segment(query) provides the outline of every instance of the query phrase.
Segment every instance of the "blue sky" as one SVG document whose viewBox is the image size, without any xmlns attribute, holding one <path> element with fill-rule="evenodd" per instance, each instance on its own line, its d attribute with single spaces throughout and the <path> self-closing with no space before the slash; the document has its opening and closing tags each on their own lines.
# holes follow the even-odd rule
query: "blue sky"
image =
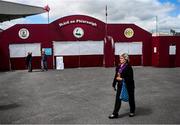
<svg viewBox="0 0 180 125">
<path fill-rule="evenodd" d="M 176 15 L 180 14 L 180 0 L 158 0 L 162 3 L 170 3 L 175 5 L 176 7 L 176 9 L 170 13 L 172 16 L 178 16 Z"/>
<path fill-rule="evenodd" d="M 168 2 L 176 4 L 180 4 L 180 1 L 178 0 L 158 0 L 163 3 Z"/>
<path fill-rule="evenodd" d="M 37 5 L 43 7 L 47 5 L 47 3 L 50 7 L 50 22 L 51 22 L 57 19 L 65 16 L 77 14 L 81 14 L 91 16 L 99 19 L 103 21 L 105 21 L 105 6 L 108 5 L 108 22 L 111 23 L 133 23 L 151 32 L 154 32 L 156 27 L 156 22 L 155 18 L 157 15 L 158 19 L 158 27 L 160 32 L 169 32 L 170 29 L 175 29 L 180 31 L 180 0 L 95 0 L 41 0 L 5 0 L 8 1 L 15 2 L 32 5 Z M 38 24 L 47 23 L 47 13 L 44 14 L 27 17 L 23 19 L 20 19 L 6 22 L 0 25 L 0 27 L 7 28 L 15 24 L 24 23 L 29 23 Z"/>
</svg>

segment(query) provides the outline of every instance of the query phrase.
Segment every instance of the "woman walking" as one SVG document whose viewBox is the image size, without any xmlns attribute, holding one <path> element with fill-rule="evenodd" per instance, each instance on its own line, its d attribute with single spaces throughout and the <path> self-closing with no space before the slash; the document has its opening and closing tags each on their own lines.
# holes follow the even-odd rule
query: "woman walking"
<svg viewBox="0 0 180 125">
<path fill-rule="evenodd" d="M 120 109 L 121 105 L 120 92 L 121 94 L 122 84 L 122 80 L 124 80 L 127 88 L 129 98 L 129 102 L 130 110 L 129 117 L 133 117 L 135 114 L 135 105 L 134 90 L 135 88 L 133 74 L 133 70 L 130 64 L 129 63 L 129 58 L 128 54 L 124 53 L 125 54 L 120 55 L 120 62 L 119 66 L 116 67 L 116 69 L 115 76 L 113 81 L 112 86 L 116 92 L 116 98 L 115 102 L 114 109 L 113 113 L 109 116 L 110 119 L 117 118 L 118 118 L 118 113 Z"/>
</svg>

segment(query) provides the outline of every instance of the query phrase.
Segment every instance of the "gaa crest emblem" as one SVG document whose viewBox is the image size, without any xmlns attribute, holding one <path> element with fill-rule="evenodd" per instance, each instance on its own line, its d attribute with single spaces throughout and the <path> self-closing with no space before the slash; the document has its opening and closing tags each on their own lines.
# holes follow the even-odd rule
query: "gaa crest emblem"
<svg viewBox="0 0 180 125">
<path fill-rule="evenodd" d="M 23 28 L 19 30 L 19 34 L 18 32 L 20 38 L 23 39 L 27 39 L 29 36 L 29 31 L 25 28 Z"/>
<path fill-rule="evenodd" d="M 84 30 L 80 27 L 76 27 L 73 31 L 73 35 L 77 38 L 79 38 L 83 37 L 84 34 Z"/>
<path fill-rule="evenodd" d="M 128 38 L 129 38 L 133 37 L 134 33 L 133 29 L 131 28 L 126 28 L 124 31 L 124 35 Z"/>
</svg>

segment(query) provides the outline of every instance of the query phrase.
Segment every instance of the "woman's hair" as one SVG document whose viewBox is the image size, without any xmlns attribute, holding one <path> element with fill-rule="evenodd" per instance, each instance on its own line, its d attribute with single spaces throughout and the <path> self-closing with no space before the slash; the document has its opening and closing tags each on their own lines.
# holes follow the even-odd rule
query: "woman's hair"
<svg viewBox="0 0 180 125">
<path fill-rule="evenodd" d="M 129 58 L 129 55 L 126 53 L 124 53 L 119 56 L 121 56 L 125 59 L 128 64 L 130 60 Z"/>
</svg>

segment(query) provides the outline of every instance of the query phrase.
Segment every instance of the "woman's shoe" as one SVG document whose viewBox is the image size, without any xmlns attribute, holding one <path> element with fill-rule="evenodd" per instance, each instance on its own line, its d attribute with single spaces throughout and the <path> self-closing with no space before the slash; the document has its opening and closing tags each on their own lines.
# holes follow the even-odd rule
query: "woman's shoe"
<svg viewBox="0 0 180 125">
<path fill-rule="evenodd" d="M 135 115 L 135 113 L 129 113 L 129 117 L 134 117 Z"/>
<path fill-rule="evenodd" d="M 109 119 L 119 118 L 118 117 L 118 115 L 111 114 L 110 116 L 109 114 Z"/>
</svg>

